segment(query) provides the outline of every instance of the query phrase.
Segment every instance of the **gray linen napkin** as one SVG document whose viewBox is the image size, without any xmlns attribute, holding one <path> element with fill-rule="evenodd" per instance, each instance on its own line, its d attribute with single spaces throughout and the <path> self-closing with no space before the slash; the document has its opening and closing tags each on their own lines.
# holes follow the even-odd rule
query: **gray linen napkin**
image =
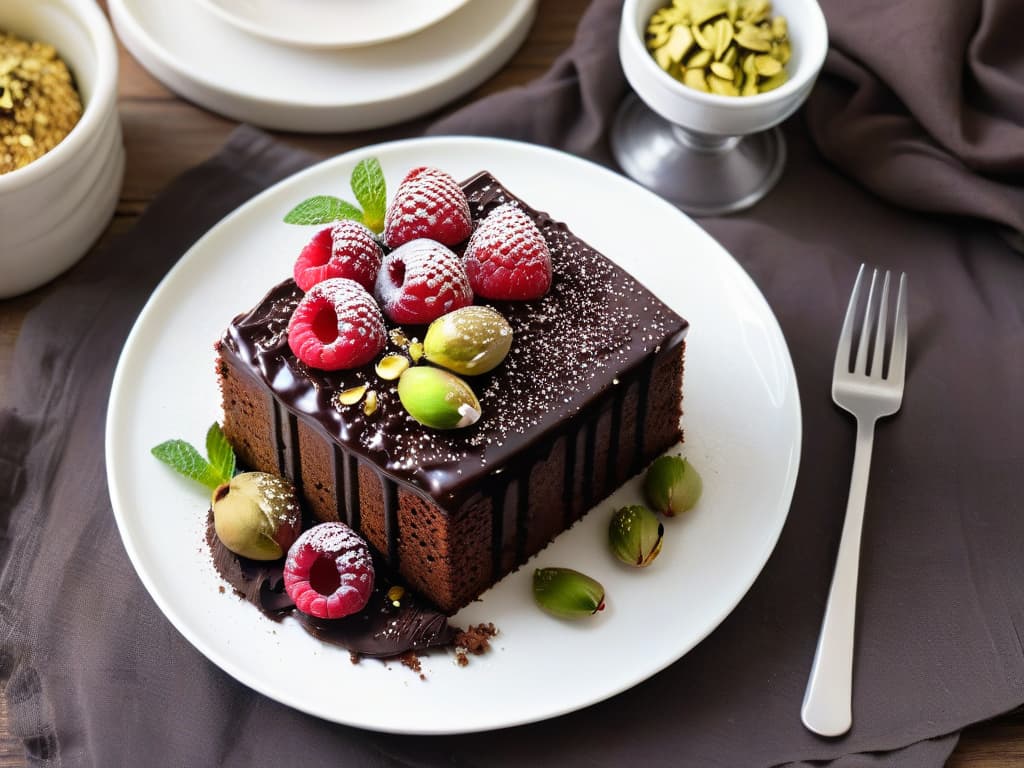
<svg viewBox="0 0 1024 768">
<path fill-rule="evenodd" d="M 913 0 L 895 3 L 878 0 L 822 0 L 830 35 L 830 54 L 806 108 L 813 141 L 825 158 L 882 199 L 909 209 L 983 218 L 1024 233 L 1024 51 L 1013 31 L 1020 27 L 1020 6 L 1012 0 Z M 617 37 L 622 0 L 594 0 L 582 21 L 573 45 L 538 82 L 487 97 L 432 125 L 430 133 L 467 133 L 502 136 L 554 146 L 610 164 L 606 129 L 628 87 L 618 62 Z"/>
<path fill-rule="evenodd" d="M 1024 264 L 982 221 L 920 214 L 894 208 L 823 161 L 800 121 L 787 125 L 791 158 L 779 188 L 749 213 L 701 221 L 751 272 L 779 317 L 794 358 L 804 407 L 804 457 L 791 515 L 773 557 L 743 602 L 705 642 L 665 672 L 611 700 L 546 723 L 485 734 L 429 738 L 378 734 L 334 725 L 298 713 L 241 687 L 202 657 L 164 620 L 135 575 L 119 542 L 107 499 L 101 450 L 106 397 L 119 348 L 138 310 L 163 273 L 201 232 L 249 196 L 310 160 L 243 127 L 216 158 L 184 176 L 159 198 L 133 232 L 77 267 L 27 319 L 19 341 L 9 409 L 0 414 L 0 668 L 14 728 L 38 765 L 520 765 L 615 766 L 635 762 L 654 766 L 941 765 L 955 745 L 957 729 L 1024 703 L 1024 659 L 1017 629 L 1024 626 L 1024 519 L 1019 476 L 1024 454 L 1023 314 Z M 852 453 L 853 425 L 827 397 L 835 337 L 857 264 L 864 258 L 911 273 L 911 353 L 905 409 L 879 428 L 865 532 L 855 686 L 855 727 L 844 739 L 822 740 L 801 729 L 798 713 L 837 545 Z M 618 3 L 597 0 L 582 23 L 577 42 L 537 86 L 552 124 L 535 108 L 530 136 L 600 157 L 608 115 L 625 91 L 613 55 Z M 500 133 L 537 104 L 530 86 L 471 106 L 443 123 L 441 130 Z M 964 171 L 962 185 L 979 175 Z"/>
</svg>

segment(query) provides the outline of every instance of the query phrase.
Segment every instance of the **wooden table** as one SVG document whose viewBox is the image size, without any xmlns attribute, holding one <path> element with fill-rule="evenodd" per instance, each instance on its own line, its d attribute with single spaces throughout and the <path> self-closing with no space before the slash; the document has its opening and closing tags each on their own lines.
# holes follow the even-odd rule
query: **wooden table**
<svg viewBox="0 0 1024 768">
<path fill-rule="evenodd" d="M 122 48 L 120 54 L 120 109 L 127 153 L 127 169 L 121 197 L 114 219 L 100 241 L 100 245 L 130 228 L 152 199 L 176 176 L 216 151 L 237 123 L 218 117 L 176 97 L 152 77 Z M 464 99 L 446 109 L 451 110 L 483 95 L 527 82 L 541 75 L 568 45 L 588 0 L 540 0 L 539 16 L 524 46 L 501 72 Z M 1001 768 L 1024 765 L 1024 712 L 1018 712 L 966 730 L 950 765 Z M 386 129 L 341 136 L 307 136 L 279 133 L 279 139 L 327 157 L 362 145 L 418 134 L 427 119 Z M 25 315 L 49 293 L 46 287 L 25 296 L 0 302 L 0 404 L 6 389 L 16 336 Z M 0 768 L 23 768 L 25 761 L 20 741 L 10 736 L 5 699 L 0 695 Z"/>
</svg>

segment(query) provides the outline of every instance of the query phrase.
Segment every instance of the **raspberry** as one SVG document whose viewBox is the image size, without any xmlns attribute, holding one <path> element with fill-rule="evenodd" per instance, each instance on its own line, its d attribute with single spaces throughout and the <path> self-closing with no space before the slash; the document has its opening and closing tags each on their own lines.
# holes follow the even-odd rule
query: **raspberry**
<svg viewBox="0 0 1024 768">
<path fill-rule="evenodd" d="M 344 278 L 330 278 L 313 286 L 300 301 L 293 313 L 288 328 L 288 343 L 295 355 L 309 367 L 325 370 L 335 370 L 358 367 L 367 363 L 384 347 L 386 336 L 384 321 L 379 308 L 369 293 L 355 281 Z"/>
<path fill-rule="evenodd" d="M 472 290 L 478 296 L 495 300 L 528 300 L 540 298 L 548 292 L 552 279 L 552 267 L 549 249 L 543 236 L 532 220 L 513 203 L 506 203 L 493 209 L 479 225 L 470 240 L 464 254 L 465 266 Z"/>
<path fill-rule="evenodd" d="M 465 270 L 458 256 L 442 244 L 426 239 L 418 239 L 409 242 L 393 251 L 385 257 L 376 282 L 375 294 L 388 318 L 399 324 L 427 324 L 444 314 L 472 303 L 473 296 Z"/>
<path fill-rule="evenodd" d="M 455 245 L 466 239 L 473 232 L 469 205 L 464 193 L 455 180 L 445 172 L 434 168 L 420 167 L 409 172 L 396 191 L 394 198 L 386 213 L 384 240 L 391 249 L 418 238 L 428 238 L 446 245 Z"/>
<path fill-rule="evenodd" d="M 289 549 L 284 568 L 285 591 L 301 612 L 323 619 L 337 619 L 359 612 L 366 606 L 373 588 L 375 574 L 371 555 L 367 545 L 351 528 L 341 522 L 328 522 L 314 526 L 303 533 Z"/>
<path fill-rule="evenodd" d="M 372 288 L 383 257 L 382 250 L 370 230 L 358 222 L 345 220 L 319 231 L 304 248 L 296 261 L 293 272 L 295 281 L 303 291 L 308 291 L 315 284 L 330 278 L 348 278 L 354 280 L 368 290 Z"/>
</svg>

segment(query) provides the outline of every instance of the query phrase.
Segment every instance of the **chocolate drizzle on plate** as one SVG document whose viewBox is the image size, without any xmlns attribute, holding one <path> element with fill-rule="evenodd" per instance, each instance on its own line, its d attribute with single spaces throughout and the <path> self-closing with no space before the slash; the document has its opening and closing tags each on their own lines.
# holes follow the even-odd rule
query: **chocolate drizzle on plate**
<svg viewBox="0 0 1024 768">
<path fill-rule="evenodd" d="M 267 563 L 248 559 L 234 554 L 221 543 L 214 532 L 212 510 L 208 516 L 206 538 L 215 568 L 237 595 L 253 605 L 271 620 L 280 621 L 291 613 L 304 629 L 316 638 L 342 647 L 361 656 L 376 658 L 392 658 L 410 651 L 419 651 L 434 647 L 448 647 L 454 644 L 458 630 L 447 623 L 447 617 L 422 598 L 405 589 L 397 607 L 388 597 L 389 589 L 402 584 L 389 575 L 386 565 L 375 558 L 375 584 L 367 606 L 359 613 L 342 619 L 323 620 L 308 616 L 298 611 L 284 589 L 283 576 L 283 559 Z"/>
</svg>

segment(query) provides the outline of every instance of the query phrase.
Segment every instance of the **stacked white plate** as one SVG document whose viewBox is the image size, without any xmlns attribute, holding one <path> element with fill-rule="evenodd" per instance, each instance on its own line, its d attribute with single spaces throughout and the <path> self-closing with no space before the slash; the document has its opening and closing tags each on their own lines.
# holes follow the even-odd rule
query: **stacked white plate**
<svg viewBox="0 0 1024 768">
<path fill-rule="evenodd" d="M 273 129 L 306 132 L 344 132 L 381 127 L 425 114 L 473 89 L 500 69 L 524 41 L 535 15 L 536 0 L 295 0 L 285 3 L 275 0 L 108 0 L 114 27 L 126 47 L 156 78 L 183 97 L 227 117 Z"/>
</svg>

